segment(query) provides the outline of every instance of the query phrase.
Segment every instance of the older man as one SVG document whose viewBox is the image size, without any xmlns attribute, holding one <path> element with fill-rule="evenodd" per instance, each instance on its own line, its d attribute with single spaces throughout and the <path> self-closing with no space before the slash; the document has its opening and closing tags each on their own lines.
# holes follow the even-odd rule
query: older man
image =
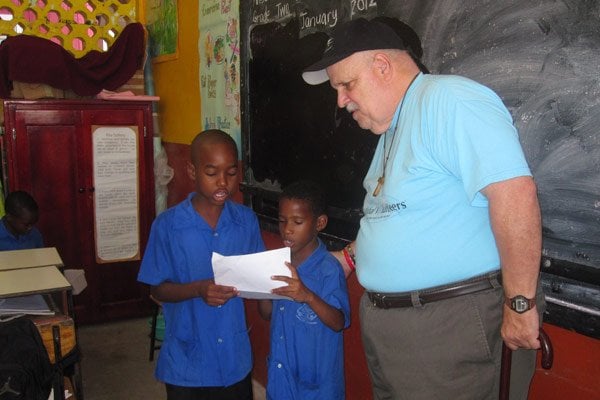
<svg viewBox="0 0 600 400">
<path fill-rule="evenodd" d="M 502 339 L 515 353 L 511 397 L 525 399 L 534 368 L 535 350 L 539 346 L 538 335 L 543 297 L 538 287 L 541 246 L 541 220 L 535 186 L 509 113 L 497 95 L 486 87 L 464 77 L 423 74 L 412 44 L 388 23 L 358 19 L 343 25 L 333 32 L 322 59 L 304 70 L 303 79 L 310 84 L 329 82 L 337 92 L 337 105 L 349 111 L 360 127 L 381 136 L 364 183 L 366 193 L 358 237 L 338 257 L 346 268 L 353 267 L 355 254 L 357 277 L 365 291 L 360 304 L 361 330 L 375 399 L 497 399 Z"/>
</svg>

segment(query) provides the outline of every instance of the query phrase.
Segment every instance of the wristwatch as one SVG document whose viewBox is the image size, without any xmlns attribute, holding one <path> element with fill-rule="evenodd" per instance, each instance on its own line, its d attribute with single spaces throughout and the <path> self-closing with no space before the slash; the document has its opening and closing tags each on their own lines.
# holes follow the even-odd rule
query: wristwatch
<svg viewBox="0 0 600 400">
<path fill-rule="evenodd" d="M 529 299 L 522 295 L 517 295 L 509 299 L 508 296 L 505 301 L 506 305 L 512 310 L 520 314 L 521 314 L 535 307 L 536 303 L 536 298 Z"/>
</svg>

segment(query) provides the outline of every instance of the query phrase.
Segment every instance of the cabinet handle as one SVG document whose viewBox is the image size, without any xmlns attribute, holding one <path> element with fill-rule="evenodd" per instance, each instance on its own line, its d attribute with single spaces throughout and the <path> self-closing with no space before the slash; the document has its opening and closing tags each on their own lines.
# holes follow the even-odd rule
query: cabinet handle
<svg viewBox="0 0 600 400">
<path fill-rule="evenodd" d="M 80 193 L 84 193 L 85 192 L 85 188 L 79 188 L 78 191 Z"/>
</svg>

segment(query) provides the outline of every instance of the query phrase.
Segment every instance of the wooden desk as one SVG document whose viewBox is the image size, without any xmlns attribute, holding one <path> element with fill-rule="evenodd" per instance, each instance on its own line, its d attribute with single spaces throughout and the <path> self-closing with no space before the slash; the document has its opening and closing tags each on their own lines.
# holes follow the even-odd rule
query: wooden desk
<svg viewBox="0 0 600 400">
<path fill-rule="evenodd" d="M 45 266 L 55 266 L 62 268 L 64 264 L 55 247 L 47 247 L 45 248 L 30 249 L 20 250 L 0 251 L 0 271 L 38 267 Z"/>
<path fill-rule="evenodd" d="M 58 270 L 56 266 L 45 266 L 43 267 L 35 267 L 20 269 L 4 270 L 0 271 L 0 298 L 12 297 L 40 293 L 46 293 L 67 290 L 72 290 L 71 286 L 62 273 Z"/>
</svg>

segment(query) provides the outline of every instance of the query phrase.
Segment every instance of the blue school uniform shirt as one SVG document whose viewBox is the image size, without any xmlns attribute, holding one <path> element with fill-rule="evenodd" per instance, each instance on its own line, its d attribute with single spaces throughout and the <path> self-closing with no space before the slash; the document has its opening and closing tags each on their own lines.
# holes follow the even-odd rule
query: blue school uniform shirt
<svg viewBox="0 0 600 400">
<path fill-rule="evenodd" d="M 221 307 L 208 306 L 201 297 L 175 303 L 162 303 L 165 322 L 165 335 L 158 358 L 155 375 L 158 380 L 174 385 L 191 387 L 228 386 L 240 381 L 248 375 L 252 366 L 251 350 L 246 324 L 243 299 L 234 297 Z M 212 229 L 194 209 L 191 201 L 193 192 L 182 203 L 161 213 L 153 223 L 147 247 L 141 265 L 138 280 L 150 285 L 158 285 L 163 282 L 185 283 L 214 278 L 211 261 L 212 251 L 225 255 L 239 255 L 263 251 L 264 247 L 257 218 L 253 211 L 242 205 L 227 200 L 219 218 L 216 228 Z"/>
<path fill-rule="evenodd" d="M 0 221 L 0 251 L 17 250 L 37 248 L 42 248 L 44 245 L 42 236 L 39 230 L 35 227 L 25 234 L 16 237 L 8 230 L 5 224 L 4 217 Z"/>
<path fill-rule="evenodd" d="M 317 315 L 307 304 L 286 300 L 274 300 L 271 319 L 270 355 L 268 361 L 267 397 L 273 400 L 309 400 L 313 399 L 326 400 L 345 399 L 343 344 L 343 332 L 335 332 L 321 322 Z M 327 303 L 343 312 L 345 321 L 344 328 L 348 327 L 350 320 L 350 309 L 345 276 L 339 262 L 328 252 L 323 243 L 319 241 L 319 246 L 312 255 L 298 267 L 298 274 L 304 285 Z"/>
</svg>

